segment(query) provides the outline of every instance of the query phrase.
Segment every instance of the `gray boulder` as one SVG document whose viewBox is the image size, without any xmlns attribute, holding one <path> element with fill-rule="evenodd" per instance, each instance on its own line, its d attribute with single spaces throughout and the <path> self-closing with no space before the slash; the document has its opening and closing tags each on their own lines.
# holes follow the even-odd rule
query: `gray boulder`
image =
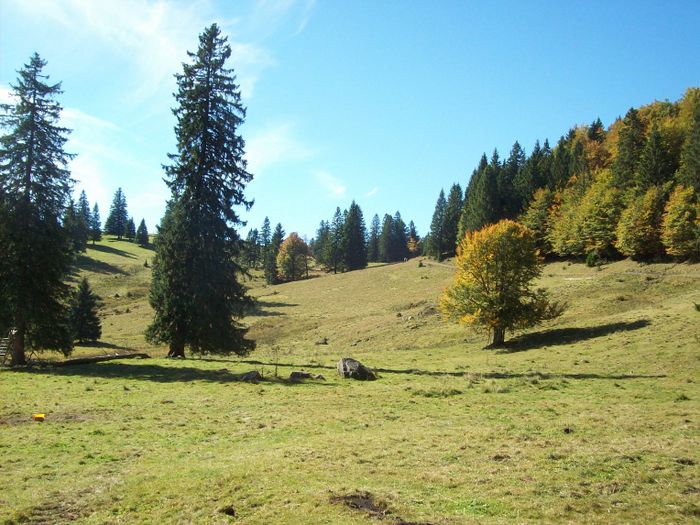
<svg viewBox="0 0 700 525">
<path fill-rule="evenodd" d="M 342 358 L 337 365 L 337 370 L 340 376 L 344 378 L 350 378 L 358 380 L 373 380 L 377 379 L 376 374 L 370 369 L 358 361 L 352 358 Z"/>
</svg>

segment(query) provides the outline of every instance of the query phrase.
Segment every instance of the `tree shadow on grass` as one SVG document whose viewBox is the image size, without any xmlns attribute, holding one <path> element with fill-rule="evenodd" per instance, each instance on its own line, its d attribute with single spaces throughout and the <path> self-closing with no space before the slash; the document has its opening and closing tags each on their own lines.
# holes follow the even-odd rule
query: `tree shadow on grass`
<svg viewBox="0 0 700 525">
<path fill-rule="evenodd" d="M 90 271 L 95 273 L 108 274 L 115 274 L 126 275 L 126 272 L 119 268 L 111 264 L 94 259 L 86 255 L 80 254 L 77 258 L 77 268 L 81 270 Z"/>
<path fill-rule="evenodd" d="M 277 302 L 271 301 L 255 301 L 252 307 L 250 307 L 246 313 L 247 316 L 261 317 L 276 316 L 282 316 L 286 314 L 280 312 L 267 310 L 266 308 L 281 308 L 298 306 L 298 304 L 292 303 Z"/>
<path fill-rule="evenodd" d="M 101 252 L 119 256 L 134 259 L 139 258 L 133 254 L 120 249 L 109 246 L 103 244 L 99 244 L 101 245 L 88 246 L 90 249 Z"/>
<path fill-rule="evenodd" d="M 191 367 L 174 366 L 170 367 L 157 364 L 136 364 L 114 361 L 100 363 L 60 367 L 24 368 L 16 369 L 16 373 L 30 373 L 51 374 L 55 376 L 72 377 L 76 376 L 107 379 L 142 380 L 163 383 L 189 382 L 198 381 L 225 384 L 230 383 L 246 383 L 241 378 L 242 374 L 234 373 L 226 369 L 210 370 Z M 321 382 L 313 381 L 293 382 L 282 378 L 264 377 L 257 384 L 277 384 L 285 386 L 308 384 L 323 386 L 332 386 Z"/>
<path fill-rule="evenodd" d="M 565 345 L 596 338 L 619 332 L 638 330 L 651 324 L 647 318 L 630 322 L 619 322 L 589 327 L 560 328 L 521 335 L 508 341 L 499 349 L 498 353 L 512 353 L 526 351 L 547 346 Z"/>
<path fill-rule="evenodd" d="M 95 342 L 77 343 L 75 345 L 76 347 L 85 348 L 97 348 L 102 349 L 121 350 L 134 351 L 135 349 L 131 347 L 128 347 L 106 342 L 100 341 L 93 341 Z"/>
</svg>

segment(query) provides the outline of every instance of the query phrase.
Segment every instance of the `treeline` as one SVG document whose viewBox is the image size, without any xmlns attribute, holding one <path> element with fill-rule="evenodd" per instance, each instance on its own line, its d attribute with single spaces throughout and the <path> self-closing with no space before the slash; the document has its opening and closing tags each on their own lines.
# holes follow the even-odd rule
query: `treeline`
<svg viewBox="0 0 700 525">
<path fill-rule="evenodd" d="M 99 209 L 96 202 L 91 210 L 85 191 L 83 189 L 77 203 L 69 198 L 62 220 L 63 226 L 68 236 L 73 252 L 85 252 L 89 241 L 93 244 L 101 239 L 103 234 Z M 136 228 L 133 218 L 128 215 L 126 197 L 120 187 L 115 194 L 104 229 L 104 233 L 116 236 L 119 239 L 125 238 L 142 246 L 149 246 L 149 234 L 144 218 Z"/>
<path fill-rule="evenodd" d="M 325 271 L 336 273 L 362 269 L 372 262 L 397 262 L 422 253 L 422 243 L 412 220 L 406 225 L 398 211 L 393 215 L 385 214 L 382 222 L 375 213 L 368 232 L 361 207 L 354 200 L 348 209 L 342 210 L 338 207 L 330 221 L 322 220 L 314 238 L 307 242 L 292 231 L 287 238 L 279 222 L 274 231 L 270 231 L 270 220 L 266 217 L 261 227 L 251 229 L 247 236 L 242 254 L 244 264 L 250 268 L 263 269 L 266 281 L 271 284 L 299 279 L 308 275 L 311 259 Z"/>
<path fill-rule="evenodd" d="M 489 158 L 484 154 L 472 174 L 463 196 L 458 184 L 453 185 L 448 198 L 440 191 L 426 245 L 426 253 L 436 258 L 454 255 L 456 242 L 468 231 L 474 231 L 505 218 L 519 220 L 535 232 L 541 252 L 549 255 L 585 257 L 591 264 L 599 259 L 627 256 L 639 259 L 651 259 L 665 255 L 683 258 L 700 256 L 700 88 L 690 88 L 678 102 L 659 101 L 628 112 L 606 129 L 599 118 L 590 124 L 573 127 L 552 149 L 546 139 L 542 145 L 537 141 L 530 156 L 517 141 L 503 161 L 496 150 Z"/>
</svg>

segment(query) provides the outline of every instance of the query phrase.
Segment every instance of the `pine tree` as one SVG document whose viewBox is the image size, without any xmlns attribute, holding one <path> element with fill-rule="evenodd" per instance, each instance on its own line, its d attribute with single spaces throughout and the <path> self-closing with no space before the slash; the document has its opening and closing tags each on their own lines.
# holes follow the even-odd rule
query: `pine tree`
<svg viewBox="0 0 700 525">
<path fill-rule="evenodd" d="M 109 214 L 105 224 L 105 233 L 116 236 L 119 240 L 124 234 L 128 220 L 128 216 L 126 198 L 121 188 L 118 188 L 114 195 Z"/>
<path fill-rule="evenodd" d="M 129 218 L 126 222 L 124 230 L 124 236 L 127 240 L 132 241 L 134 240 L 136 233 L 136 228 L 135 223 L 133 217 L 129 217 Z"/>
<path fill-rule="evenodd" d="M 101 335 L 101 322 L 98 316 L 98 311 L 100 299 L 91 289 L 87 278 L 83 278 L 74 294 L 71 309 L 71 323 L 73 336 L 74 340 L 82 343 L 96 341 L 100 339 Z"/>
<path fill-rule="evenodd" d="M 527 207 L 534 195 L 535 191 L 545 185 L 545 178 L 542 172 L 542 167 L 544 154 L 538 139 L 535 143 L 532 153 L 518 172 L 513 182 L 514 190 L 517 196 L 517 200 L 523 207 Z"/>
<path fill-rule="evenodd" d="M 155 318 L 147 330 L 147 339 L 154 343 L 168 343 L 170 357 L 184 357 L 186 344 L 195 353 L 246 354 L 254 348 L 254 342 L 245 338 L 246 329 L 237 323 L 251 303 L 238 279 L 243 270 L 236 261 L 240 258 L 241 240 L 235 227 L 242 223 L 233 207 L 243 205 L 248 208 L 253 204 L 244 198 L 243 190 L 252 177 L 246 170 L 243 139 L 238 133 L 246 115 L 233 71 L 224 67 L 232 52 L 217 25 L 213 24 L 200 35 L 197 53 L 188 53 L 190 61 L 183 64 L 183 73 L 176 76 L 178 86 L 175 111 L 178 153 L 169 155 L 172 164 L 165 167 L 167 183 L 172 193 L 171 202 L 157 240 L 150 300 L 155 312 Z"/>
<path fill-rule="evenodd" d="M 449 192 L 445 208 L 443 229 L 442 227 L 444 243 L 442 251 L 448 257 L 453 257 L 456 253 L 458 225 L 463 204 L 463 198 L 461 186 L 455 182 L 452 186 Z"/>
<path fill-rule="evenodd" d="M 430 231 L 430 244 L 428 247 L 428 254 L 440 262 L 442 259 L 443 253 L 446 247 L 445 230 L 445 216 L 447 203 L 443 189 L 441 189 L 437 200 L 434 212 L 432 217 Z"/>
<path fill-rule="evenodd" d="M 61 108 L 54 98 L 61 93 L 60 84 L 47 84 L 48 76 L 41 74 L 46 63 L 35 53 L 19 73 L 17 84 L 11 86 L 16 104 L 3 104 L 0 126 L 8 132 L 0 137 L 0 242 L 2 256 L 0 260 L 0 324 L 16 328 L 11 365 L 26 364 L 25 348 L 57 350 L 67 353 L 73 348 L 67 305 L 71 291 L 65 283 L 72 261 L 70 242 L 60 221 L 73 184 L 67 165 L 72 156 L 63 150 L 69 130 L 58 126 Z"/>
<path fill-rule="evenodd" d="M 260 257 L 259 233 L 257 229 L 254 228 L 249 231 L 244 246 L 245 261 L 248 268 L 256 268 Z"/>
<path fill-rule="evenodd" d="M 408 235 L 407 228 L 403 220 L 399 211 L 396 211 L 392 222 L 391 245 L 391 260 L 396 261 L 400 261 L 405 259 L 409 256 L 408 249 Z"/>
<path fill-rule="evenodd" d="M 274 231 L 271 237 L 270 246 L 264 262 L 264 273 L 265 279 L 268 284 L 273 284 L 277 283 L 277 277 L 278 273 L 276 260 L 281 245 L 285 237 L 285 233 L 281 223 L 277 223 Z"/>
<path fill-rule="evenodd" d="M 328 244 L 328 248 L 327 259 L 329 264 L 329 268 L 332 269 L 334 274 L 343 269 L 344 251 L 344 218 L 339 207 L 337 207 L 330 225 L 330 241 Z"/>
<path fill-rule="evenodd" d="M 368 262 L 377 262 L 380 260 L 379 247 L 379 237 L 381 229 L 380 221 L 378 216 L 376 213 L 373 217 L 371 224 L 370 229 L 368 244 Z"/>
<path fill-rule="evenodd" d="M 78 253 L 84 251 L 83 238 L 81 224 L 81 219 L 74 203 L 72 199 L 68 203 L 63 218 L 63 227 L 69 239 L 71 247 L 71 251 Z"/>
<path fill-rule="evenodd" d="M 392 250 L 392 238 L 394 229 L 393 224 L 393 219 L 389 214 L 385 214 L 382 223 L 382 228 L 379 239 L 379 257 L 381 262 L 393 262 L 394 260 Z"/>
<path fill-rule="evenodd" d="M 312 253 L 317 263 L 329 270 L 330 266 L 328 259 L 330 238 L 330 227 L 327 221 L 322 220 L 317 231 Z"/>
<path fill-rule="evenodd" d="M 422 249 L 420 236 L 418 235 L 417 230 L 413 221 L 410 221 L 409 225 L 407 246 L 410 257 L 414 257 L 420 254 Z"/>
<path fill-rule="evenodd" d="M 672 174 L 671 170 L 671 166 L 666 149 L 662 142 L 662 137 L 655 123 L 650 132 L 638 163 L 636 180 L 639 191 L 643 192 L 651 186 L 659 186 L 669 180 Z"/>
<path fill-rule="evenodd" d="M 271 240 L 271 236 L 272 232 L 269 218 L 266 216 L 261 227 L 259 234 L 259 239 L 263 252 L 263 258 L 265 253 L 269 248 Z"/>
<path fill-rule="evenodd" d="M 148 231 L 146 226 L 145 219 L 142 219 L 136 231 L 136 236 L 135 240 L 137 244 L 144 247 L 148 246 L 149 242 L 149 238 Z"/>
<path fill-rule="evenodd" d="M 526 154 L 517 140 L 513 146 L 509 156 L 501 170 L 499 170 L 497 181 L 497 191 L 500 203 L 499 218 L 513 218 L 522 211 L 523 206 L 528 201 L 522 201 L 519 197 L 519 195 L 515 188 L 517 180 L 526 163 Z"/>
<path fill-rule="evenodd" d="M 361 269 L 367 267 L 367 235 L 366 228 L 362 212 L 359 206 L 353 200 L 348 210 L 347 216 L 343 226 L 344 248 L 344 267 L 349 271 Z"/>
<path fill-rule="evenodd" d="M 90 238 L 90 230 L 91 216 L 89 203 L 85 191 L 82 190 L 77 205 L 77 217 L 78 237 L 80 249 L 81 252 L 86 252 L 87 244 Z"/>
<path fill-rule="evenodd" d="M 645 144 L 644 127 L 639 117 L 637 110 L 630 108 L 623 121 L 623 125 L 620 131 L 617 148 L 617 154 L 614 159 L 612 166 L 613 180 L 615 186 L 622 189 L 625 189 L 633 185 L 636 171 L 640 156 Z"/>
<path fill-rule="evenodd" d="M 550 210 L 553 204 L 553 193 L 546 187 L 537 189 L 527 209 L 521 217 L 520 222 L 531 230 L 534 235 L 537 248 L 543 253 L 552 253 L 552 248 L 548 240 L 550 229 L 549 216 L 550 218 Z"/>
<path fill-rule="evenodd" d="M 90 233 L 90 238 L 94 246 L 96 241 L 100 241 L 102 232 L 101 227 L 101 222 L 98 204 L 94 203 L 89 225 Z"/>
<path fill-rule="evenodd" d="M 476 231 L 487 225 L 497 221 L 499 200 L 497 193 L 496 179 L 498 172 L 498 161 L 497 152 L 494 152 L 491 164 L 485 164 L 485 154 L 477 171 L 473 174 L 468 187 L 460 220 L 459 233 L 461 239 L 467 231 Z"/>
</svg>

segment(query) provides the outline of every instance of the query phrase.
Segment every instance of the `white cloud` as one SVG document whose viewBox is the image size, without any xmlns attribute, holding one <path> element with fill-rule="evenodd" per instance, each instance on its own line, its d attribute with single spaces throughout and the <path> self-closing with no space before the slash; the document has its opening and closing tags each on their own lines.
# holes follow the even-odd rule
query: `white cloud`
<svg viewBox="0 0 700 525">
<path fill-rule="evenodd" d="M 14 97 L 10 88 L 6 86 L 0 85 L 0 104 L 13 104 L 16 102 Z"/>
<path fill-rule="evenodd" d="M 319 184 L 324 188 L 329 191 L 330 194 L 336 196 L 342 196 L 346 193 L 347 189 L 342 180 L 326 172 L 317 172 L 316 175 L 316 179 Z"/>
<path fill-rule="evenodd" d="M 289 123 L 282 123 L 258 132 L 246 141 L 246 155 L 249 171 L 255 175 L 261 175 L 272 165 L 293 161 L 300 161 L 311 157 L 316 153 L 294 136 L 293 126 Z"/>
<path fill-rule="evenodd" d="M 51 19 L 70 30 L 72 34 L 104 42 L 127 60 L 136 70 L 136 79 L 131 88 L 131 95 L 138 103 L 156 95 L 169 94 L 173 88 L 173 73 L 181 71 L 181 63 L 187 60 L 186 51 L 196 49 L 198 35 L 204 27 L 213 21 L 213 8 L 207 0 L 200 0 L 187 4 L 157 0 L 143 1 L 139 0 L 100 1 L 90 0 L 16 0 L 16 4 L 31 16 Z M 232 34 L 228 36 L 232 51 L 232 60 L 245 98 L 250 98 L 261 71 L 275 62 L 267 50 L 255 44 L 236 41 Z M 224 26 L 234 25 L 236 21 L 223 21 Z"/>
<path fill-rule="evenodd" d="M 379 189 L 378 187 L 375 187 L 365 194 L 365 197 L 370 197 L 378 193 Z"/>
</svg>

